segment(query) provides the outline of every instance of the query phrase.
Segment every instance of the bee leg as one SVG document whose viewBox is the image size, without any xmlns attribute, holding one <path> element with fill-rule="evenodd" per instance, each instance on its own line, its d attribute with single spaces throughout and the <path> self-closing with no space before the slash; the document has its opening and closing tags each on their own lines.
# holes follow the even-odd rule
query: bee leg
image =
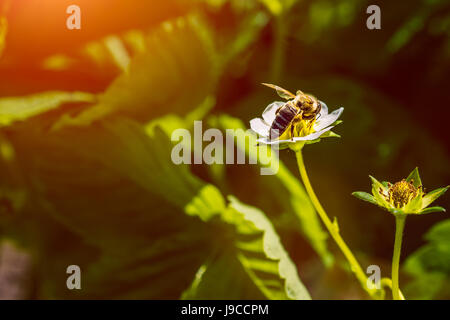
<svg viewBox="0 0 450 320">
<path fill-rule="evenodd" d="M 298 122 L 302 121 L 300 119 L 302 118 L 294 118 L 294 119 L 291 124 L 290 132 L 291 136 L 291 141 L 293 141 L 295 128 Z"/>
</svg>

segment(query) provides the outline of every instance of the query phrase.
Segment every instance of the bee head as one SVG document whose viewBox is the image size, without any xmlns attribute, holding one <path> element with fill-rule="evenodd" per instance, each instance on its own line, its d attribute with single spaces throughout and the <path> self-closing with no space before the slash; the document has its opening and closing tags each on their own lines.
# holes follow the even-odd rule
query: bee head
<svg viewBox="0 0 450 320">
<path fill-rule="evenodd" d="M 312 112 L 318 108 L 319 106 L 319 102 L 314 97 L 305 94 L 301 99 L 298 99 L 297 104 L 297 106 L 306 112 Z"/>
</svg>

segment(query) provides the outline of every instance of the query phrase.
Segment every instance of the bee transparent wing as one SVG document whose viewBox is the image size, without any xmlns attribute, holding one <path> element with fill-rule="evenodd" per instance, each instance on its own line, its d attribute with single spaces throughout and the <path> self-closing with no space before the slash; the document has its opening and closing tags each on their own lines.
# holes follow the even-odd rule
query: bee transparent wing
<svg viewBox="0 0 450 320">
<path fill-rule="evenodd" d="M 276 115 L 276 111 L 284 105 L 286 103 L 277 101 L 278 102 L 274 102 L 268 105 L 264 111 L 263 110 L 262 116 L 265 122 L 269 124 L 269 125 L 272 124 L 275 119 Z"/>
<path fill-rule="evenodd" d="M 292 93 L 285 89 L 275 85 L 266 83 L 261 83 L 264 85 L 270 88 L 275 89 L 280 97 L 284 99 L 289 100 L 294 99 L 296 96 Z"/>
<path fill-rule="evenodd" d="M 321 114 L 323 115 L 327 115 L 329 111 L 328 112 L 328 108 L 327 106 L 324 102 L 319 100 L 319 101 L 321 105 Z"/>
</svg>

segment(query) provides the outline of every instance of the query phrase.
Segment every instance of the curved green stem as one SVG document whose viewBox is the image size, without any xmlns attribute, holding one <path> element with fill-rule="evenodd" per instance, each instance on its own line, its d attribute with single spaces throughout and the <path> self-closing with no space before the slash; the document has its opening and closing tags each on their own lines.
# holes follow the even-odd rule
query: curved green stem
<svg viewBox="0 0 450 320">
<path fill-rule="evenodd" d="M 401 300 L 401 294 L 399 288 L 399 267 L 401 251 L 402 240 L 404 227 L 406 218 L 406 216 L 402 215 L 396 215 L 396 227 L 394 247 L 393 257 L 392 264 L 392 292 L 394 300 Z"/>
<path fill-rule="evenodd" d="M 383 287 L 387 286 L 392 292 L 392 282 L 391 278 L 382 278 L 380 282 Z M 405 298 L 400 289 L 399 291 L 398 289 L 400 300 L 405 300 Z"/>
<path fill-rule="evenodd" d="M 369 289 L 367 285 L 367 277 L 357 260 L 340 235 L 337 223 L 332 223 L 319 201 L 312 187 L 306 171 L 301 150 L 297 150 L 296 154 L 299 171 L 307 192 L 318 214 L 331 235 L 349 263 L 352 271 L 355 275 L 364 290 L 374 299 L 379 299 L 380 296 L 376 289 Z"/>
</svg>

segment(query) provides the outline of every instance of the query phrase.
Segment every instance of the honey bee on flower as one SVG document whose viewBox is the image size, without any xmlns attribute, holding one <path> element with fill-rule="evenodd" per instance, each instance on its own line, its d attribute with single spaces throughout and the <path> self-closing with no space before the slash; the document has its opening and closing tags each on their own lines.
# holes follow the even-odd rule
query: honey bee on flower
<svg viewBox="0 0 450 320">
<path fill-rule="evenodd" d="M 338 120 L 344 109 L 340 108 L 328 114 L 328 107 L 324 102 L 320 101 L 311 95 L 303 93 L 300 89 L 295 95 L 287 90 L 275 85 L 269 84 L 263 84 L 276 90 L 279 96 L 288 102 L 274 102 L 268 105 L 262 114 L 262 118 L 255 118 L 250 121 L 250 128 L 262 137 L 257 142 L 265 144 L 278 145 L 280 149 L 288 147 L 290 144 L 299 142 L 310 143 L 317 142 L 320 138 L 338 136 L 330 130 L 339 123 Z"/>
</svg>

